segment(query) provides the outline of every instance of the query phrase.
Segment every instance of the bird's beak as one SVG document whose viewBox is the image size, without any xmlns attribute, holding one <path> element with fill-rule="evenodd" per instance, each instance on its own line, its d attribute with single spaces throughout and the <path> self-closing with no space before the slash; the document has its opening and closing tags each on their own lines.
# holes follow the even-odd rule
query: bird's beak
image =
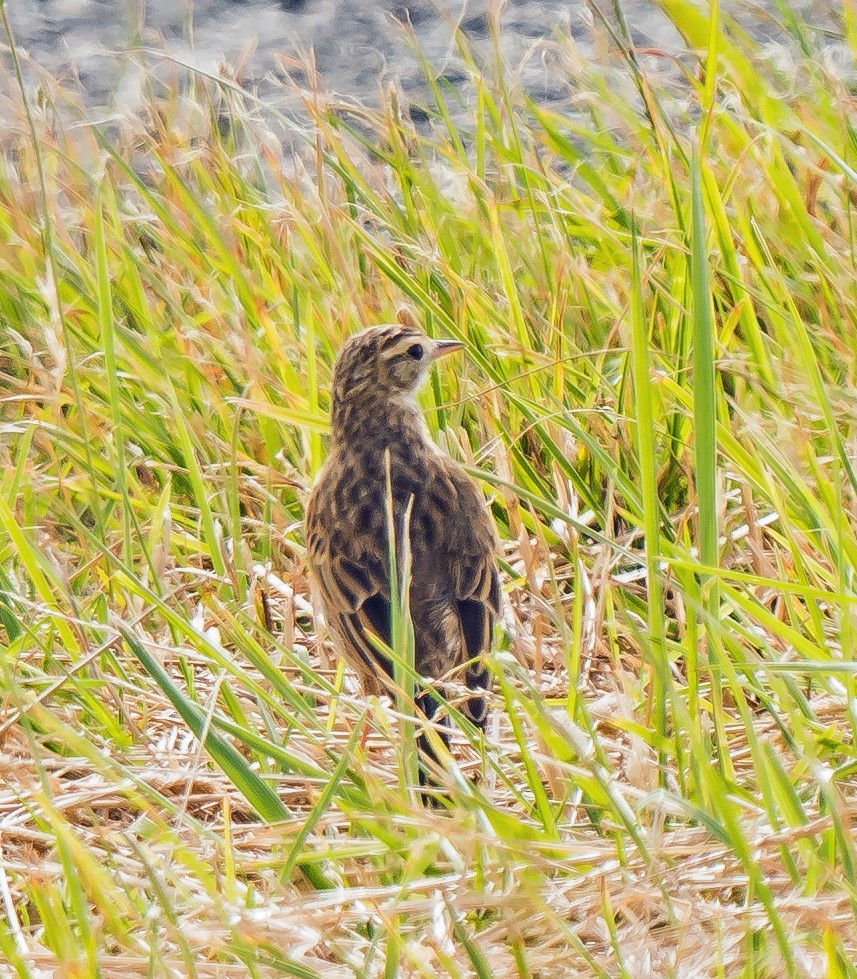
<svg viewBox="0 0 857 979">
<path fill-rule="evenodd" d="M 464 348 L 464 343 L 456 340 L 445 339 L 434 341 L 434 348 L 430 358 L 433 361 L 452 353 L 456 352 Z"/>
</svg>

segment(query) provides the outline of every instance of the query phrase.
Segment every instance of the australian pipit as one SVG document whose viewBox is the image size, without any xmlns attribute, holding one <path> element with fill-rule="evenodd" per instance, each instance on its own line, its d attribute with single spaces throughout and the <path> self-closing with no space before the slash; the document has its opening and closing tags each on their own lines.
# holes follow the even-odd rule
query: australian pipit
<svg viewBox="0 0 857 979">
<path fill-rule="evenodd" d="M 415 670 L 420 676 L 437 682 L 434 688 L 445 697 L 444 680 L 463 682 L 471 693 L 458 707 L 483 730 L 488 714 L 486 695 L 490 680 L 485 658 L 490 654 L 493 626 L 500 607 L 500 585 L 496 561 L 496 532 L 481 493 L 466 472 L 434 444 L 414 396 L 436 360 L 463 347 L 459 341 L 430 339 L 407 316 L 397 324 L 370 327 L 350 338 L 340 351 L 334 367 L 329 456 L 315 484 L 307 506 L 305 526 L 308 561 L 335 648 L 356 671 L 367 694 L 390 692 L 393 669 L 389 658 L 379 651 L 372 634 L 392 647 L 388 500 L 391 496 L 398 555 L 403 556 L 402 540 L 407 526 L 411 561 L 409 609 L 414 631 Z M 429 689 L 418 688 L 415 702 L 430 721 L 438 706 Z M 418 741 L 422 757 L 433 755 L 424 736 Z M 387 491 L 388 465 L 391 494 Z"/>
</svg>

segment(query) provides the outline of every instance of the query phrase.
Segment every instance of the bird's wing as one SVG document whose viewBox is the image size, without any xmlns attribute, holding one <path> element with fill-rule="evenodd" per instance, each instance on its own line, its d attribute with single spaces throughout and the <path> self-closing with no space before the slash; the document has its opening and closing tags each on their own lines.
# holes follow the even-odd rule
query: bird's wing
<svg viewBox="0 0 857 979">
<path fill-rule="evenodd" d="M 488 704 L 483 694 L 489 690 L 491 685 L 487 657 L 491 650 L 494 626 L 501 609 L 501 587 L 497 562 L 498 541 L 493 523 L 481 493 L 469 478 L 465 476 L 466 482 L 458 488 L 461 495 L 469 498 L 463 509 L 468 513 L 471 532 L 468 545 L 461 546 L 456 579 L 456 594 L 465 650 L 468 661 L 464 677 L 466 685 L 474 694 L 463 703 L 462 708 L 472 721 L 480 727 L 484 727 L 488 714 Z"/>
<path fill-rule="evenodd" d="M 418 654 L 422 653 L 429 674 L 438 677 L 467 663 L 462 679 L 475 695 L 461 706 L 480 727 L 487 717 L 487 706 L 481 694 L 491 686 L 486 658 L 491 648 L 494 623 L 500 612 L 501 592 L 496 556 L 498 547 L 495 529 L 481 492 L 466 473 L 451 460 L 445 460 L 427 481 L 414 528 L 426 543 L 425 552 L 414 554 L 414 581 L 411 591 L 411 608 L 418 640 Z"/>
<path fill-rule="evenodd" d="M 368 692 L 382 692 L 386 678 L 393 675 L 391 662 L 378 648 L 372 637 L 390 646 L 390 595 L 385 533 L 382 524 L 385 510 L 374 501 L 352 501 L 338 489 L 334 481 L 322 477 L 311 495 L 307 507 L 305 524 L 308 562 L 319 593 L 327 622 L 340 652 L 358 672 Z"/>
<path fill-rule="evenodd" d="M 445 546 L 451 558 L 453 592 L 457 601 L 483 604 L 494 615 L 499 614 L 501 598 L 500 582 L 497 564 L 498 541 L 493 522 L 481 492 L 468 475 L 456 464 L 450 463 L 447 474 L 455 493 L 455 499 L 449 502 L 451 518 L 445 522 Z M 486 642 L 470 636 L 467 648 L 484 648 Z"/>
</svg>

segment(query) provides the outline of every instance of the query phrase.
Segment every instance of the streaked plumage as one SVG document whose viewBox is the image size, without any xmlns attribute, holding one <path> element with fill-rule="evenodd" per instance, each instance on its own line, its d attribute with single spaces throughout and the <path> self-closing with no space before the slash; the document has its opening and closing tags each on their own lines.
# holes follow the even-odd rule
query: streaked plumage
<svg viewBox="0 0 857 979">
<path fill-rule="evenodd" d="M 334 370 L 330 453 L 311 494 L 306 511 L 305 530 L 309 565 L 336 649 L 357 672 L 367 693 L 386 693 L 393 666 L 371 641 L 370 632 L 390 645 L 390 602 L 385 453 L 389 450 L 394 518 L 397 538 L 401 537 L 405 513 L 410 502 L 411 586 L 409 600 L 415 638 L 415 663 L 418 674 L 439 681 L 448 676 L 474 692 L 460 707 L 481 728 L 487 719 L 488 672 L 485 665 L 500 604 L 495 529 L 480 491 L 464 471 L 434 444 L 413 396 L 435 360 L 463 346 L 457 342 L 431 340 L 408 319 L 404 323 L 371 327 L 350 338 L 339 353 Z M 420 692 L 417 704 L 430 719 L 437 706 L 428 693 Z"/>
</svg>

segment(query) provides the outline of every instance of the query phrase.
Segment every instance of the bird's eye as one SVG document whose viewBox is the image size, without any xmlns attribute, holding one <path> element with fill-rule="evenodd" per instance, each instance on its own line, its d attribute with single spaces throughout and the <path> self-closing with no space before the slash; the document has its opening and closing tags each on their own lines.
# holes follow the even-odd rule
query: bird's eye
<svg viewBox="0 0 857 979">
<path fill-rule="evenodd" d="M 407 350 L 407 354 L 412 358 L 416 360 L 421 360 L 424 354 L 423 346 L 419 344 L 412 344 Z"/>
</svg>

